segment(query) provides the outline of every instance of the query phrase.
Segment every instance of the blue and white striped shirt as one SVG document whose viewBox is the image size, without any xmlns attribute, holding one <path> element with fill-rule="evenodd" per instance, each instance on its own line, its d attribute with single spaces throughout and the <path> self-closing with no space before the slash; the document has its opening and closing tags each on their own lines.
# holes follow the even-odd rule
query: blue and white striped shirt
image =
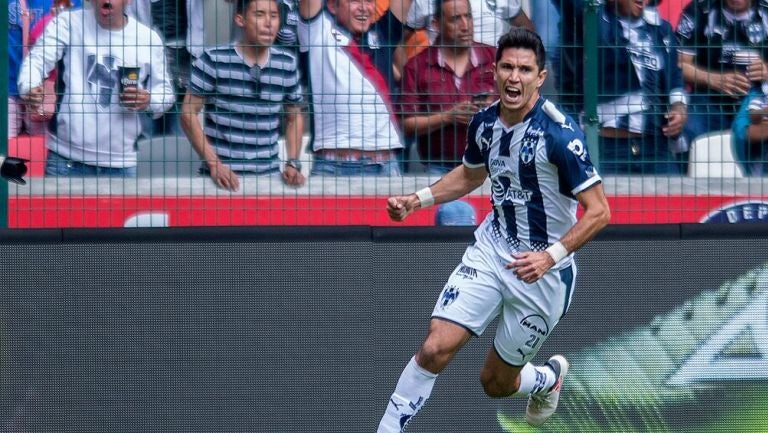
<svg viewBox="0 0 768 433">
<path fill-rule="evenodd" d="M 476 114 L 469 126 L 468 141 L 463 163 L 470 168 L 486 167 L 491 179 L 491 203 L 494 209 L 475 232 L 479 243 L 490 243 L 501 256 L 511 261 L 511 253 L 526 251 L 543 251 L 551 244 L 561 239 L 576 222 L 577 194 L 602 181 L 589 158 L 583 134 L 574 120 L 560 111 L 550 102 L 540 98 L 521 123 L 508 128 L 499 120 L 499 102 Z M 563 260 L 559 266 L 566 266 L 571 260 Z"/>
<path fill-rule="evenodd" d="M 296 104 L 302 101 L 297 59 L 291 51 L 278 47 L 271 47 L 267 63 L 261 68 L 248 66 L 234 44 L 208 49 L 193 64 L 189 90 L 205 99 L 205 117 L 204 132 L 210 144 L 218 155 L 230 168 L 240 171 L 266 172 L 278 170 L 279 166 L 277 146 L 285 104 Z"/>
</svg>

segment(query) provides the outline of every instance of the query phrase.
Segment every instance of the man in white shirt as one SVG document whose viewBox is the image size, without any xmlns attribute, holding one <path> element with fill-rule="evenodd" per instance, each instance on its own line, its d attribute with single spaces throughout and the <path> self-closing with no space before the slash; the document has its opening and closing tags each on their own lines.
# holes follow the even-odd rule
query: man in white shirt
<svg viewBox="0 0 768 433">
<path fill-rule="evenodd" d="M 83 9 L 62 12 L 49 23 L 43 36 L 24 61 L 18 82 L 20 96 L 35 110 L 42 102 L 42 83 L 51 71 L 60 63 L 57 111 L 49 125 L 47 175 L 120 176 L 135 176 L 137 161 L 136 142 L 141 133 L 139 113 L 149 111 L 158 117 L 174 103 L 175 95 L 165 65 L 165 58 L 160 37 L 148 27 L 126 14 L 125 9 L 130 0 L 100 0 L 91 2 L 91 6 Z M 120 87 L 120 67 L 138 67 L 137 86 Z"/>
</svg>

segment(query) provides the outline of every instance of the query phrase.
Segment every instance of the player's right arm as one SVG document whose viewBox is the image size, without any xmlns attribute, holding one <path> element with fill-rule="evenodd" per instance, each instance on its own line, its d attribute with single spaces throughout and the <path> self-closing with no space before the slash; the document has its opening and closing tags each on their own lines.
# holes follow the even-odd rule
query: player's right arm
<svg viewBox="0 0 768 433">
<path fill-rule="evenodd" d="M 476 168 L 470 168 L 462 164 L 455 168 L 429 187 L 405 196 L 396 196 L 388 198 L 387 210 L 391 219 L 395 221 L 402 221 L 409 215 L 418 209 L 427 207 L 431 205 L 445 203 L 462 197 L 482 185 L 488 175 L 484 167 Z"/>
</svg>

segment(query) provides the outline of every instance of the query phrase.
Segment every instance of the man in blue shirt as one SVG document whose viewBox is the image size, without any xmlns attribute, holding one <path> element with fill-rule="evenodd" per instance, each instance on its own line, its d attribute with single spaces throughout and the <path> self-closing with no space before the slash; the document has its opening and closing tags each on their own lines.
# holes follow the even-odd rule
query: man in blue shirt
<svg viewBox="0 0 768 433">
<path fill-rule="evenodd" d="M 608 0 L 598 9 L 598 113 L 600 125 L 599 153 L 601 162 L 600 168 L 602 174 L 681 174 L 685 172 L 689 142 L 682 133 L 687 120 L 687 97 L 681 71 L 678 65 L 676 37 L 670 24 L 653 11 L 632 0 Z M 571 61 L 564 63 L 565 70 L 563 77 L 572 80 L 572 88 L 566 87 L 563 91 L 568 92 L 583 87 L 583 32 L 564 32 L 564 57 Z M 563 16 L 576 13 L 576 21 L 583 17 L 583 0 L 563 0 Z M 573 103 L 574 94 L 564 99 Z"/>
<path fill-rule="evenodd" d="M 750 90 L 759 91 L 760 83 L 768 79 L 768 26 L 768 2 L 761 0 L 694 0 L 684 10 L 677 28 L 680 44 L 680 62 L 685 80 L 693 89 L 691 100 L 691 115 L 685 132 L 690 141 L 707 132 L 729 129 L 745 97 Z"/>
</svg>

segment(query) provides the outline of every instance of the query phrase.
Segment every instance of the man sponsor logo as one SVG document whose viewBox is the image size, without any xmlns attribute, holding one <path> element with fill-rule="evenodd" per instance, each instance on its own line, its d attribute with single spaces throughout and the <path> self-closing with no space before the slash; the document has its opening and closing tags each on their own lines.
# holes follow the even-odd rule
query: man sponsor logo
<svg viewBox="0 0 768 433">
<path fill-rule="evenodd" d="M 457 275 L 462 277 L 465 279 L 473 280 L 477 277 L 477 273 L 476 269 L 473 268 L 465 265 L 461 265 L 457 271 Z"/>
<path fill-rule="evenodd" d="M 525 329 L 542 337 L 546 337 L 548 335 L 549 331 L 548 325 L 542 316 L 535 314 L 524 317 L 520 322 L 521 327 Z"/>
<path fill-rule="evenodd" d="M 561 123 L 560 125 L 561 129 L 567 129 L 573 132 L 575 132 L 573 127 L 571 123 L 570 122 L 568 123 Z"/>
<path fill-rule="evenodd" d="M 444 309 L 451 305 L 458 297 L 460 293 L 459 288 L 455 286 L 450 285 L 445 287 L 441 296 L 440 307 Z"/>
<path fill-rule="evenodd" d="M 768 201 L 753 201 L 735 202 L 722 207 L 708 214 L 700 221 L 703 223 L 763 223 L 768 222 Z"/>
</svg>

